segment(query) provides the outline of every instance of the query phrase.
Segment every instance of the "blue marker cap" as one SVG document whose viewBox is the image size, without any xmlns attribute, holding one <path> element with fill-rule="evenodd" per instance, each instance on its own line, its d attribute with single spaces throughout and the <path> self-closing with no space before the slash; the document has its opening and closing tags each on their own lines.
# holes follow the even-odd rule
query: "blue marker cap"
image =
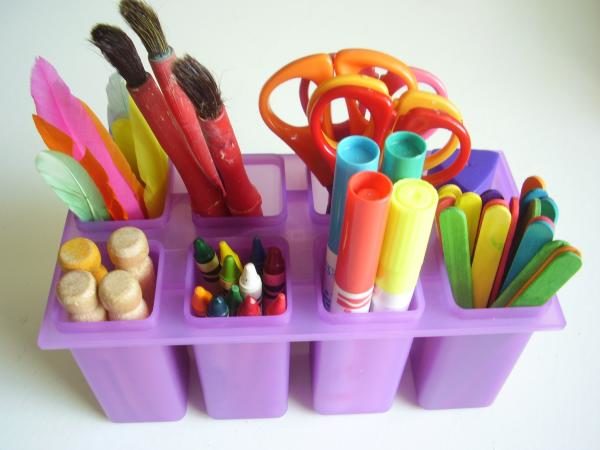
<svg viewBox="0 0 600 450">
<path fill-rule="evenodd" d="M 332 194 L 331 217 L 328 240 L 328 246 L 336 255 L 338 251 L 345 205 L 348 182 L 351 176 L 358 172 L 365 171 L 377 171 L 380 157 L 380 151 L 376 142 L 369 138 L 364 136 L 350 136 L 343 139 L 339 142 L 337 147 L 335 168 Z"/>
</svg>

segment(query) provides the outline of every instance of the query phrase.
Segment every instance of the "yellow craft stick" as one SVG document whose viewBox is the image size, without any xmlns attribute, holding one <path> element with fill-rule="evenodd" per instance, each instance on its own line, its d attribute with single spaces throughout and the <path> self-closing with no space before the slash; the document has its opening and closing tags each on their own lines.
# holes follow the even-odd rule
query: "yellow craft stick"
<svg viewBox="0 0 600 450">
<path fill-rule="evenodd" d="M 472 265 L 473 293 L 474 308 L 486 308 L 501 257 L 508 233 L 511 221 L 511 214 L 507 207 L 503 205 L 494 205 L 487 208 L 484 212 L 476 244 Z"/>
<path fill-rule="evenodd" d="M 455 205 L 464 212 L 467 220 L 467 225 L 469 241 L 469 249 L 471 257 L 473 256 L 475 241 L 478 229 L 482 207 L 482 201 L 480 196 L 474 192 L 467 192 L 460 196 Z"/>
<path fill-rule="evenodd" d="M 164 202 L 167 189 L 168 175 L 168 161 L 167 156 L 157 140 L 149 126 L 133 100 L 129 96 L 129 120 L 130 120 L 138 171 L 141 179 L 145 186 L 143 196 L 149 218 L 154 218 L 161 215 L 164 207 Z"/>
<path fill-rule="evenodd" d="M 446 184 L 438 189 L 438 195 L 440 199 L 447 197 L 451 197 L 458 201 L 462 195 L 462 191 L 461 191 L 460 187 L 454 184 Z"/>
</svg>

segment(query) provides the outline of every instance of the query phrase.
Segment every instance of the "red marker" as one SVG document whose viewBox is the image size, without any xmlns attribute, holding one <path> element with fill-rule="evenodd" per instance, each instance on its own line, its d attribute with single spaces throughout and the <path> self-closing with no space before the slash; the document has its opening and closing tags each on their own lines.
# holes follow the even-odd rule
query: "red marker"
<svg viewBox="0 0 600 450">
<path fill-rule="evenodd" d="M 270 316 L 275 315 L 280 315 L 285 313 L 287 306 L 286 297 L 282 292 L 278 294 L 274 300 L 265 303 L 264 311 L 264 315 Z"/>
<path fill-rule="evenodd" d="M 267 254 L 263 270 L 263 300 L 267 301 L 275 298 L 277 294 L 284 291 L 285 287 L 285 261 L 279 248 L 275 247 L 268 247 Z"/>
<path fill-rule="evenodd" d="M 389 178 L 380 172 L 365 171 L 354 174 L 348 182 L 346 205 L 342 226 L 339 250 L 331 302 L 331 312 L 365 313 L 369 311 L 381 247 L 383 241 L 392 190 L 392 184 Z"/>
<path fill-rule="evenodd" d="M 238 316 L 261 316 L 261 309 L 259 304 L 256 299 L 247 294 L 242 303 L 238 308 L 236 314 Z"/>
</svg>

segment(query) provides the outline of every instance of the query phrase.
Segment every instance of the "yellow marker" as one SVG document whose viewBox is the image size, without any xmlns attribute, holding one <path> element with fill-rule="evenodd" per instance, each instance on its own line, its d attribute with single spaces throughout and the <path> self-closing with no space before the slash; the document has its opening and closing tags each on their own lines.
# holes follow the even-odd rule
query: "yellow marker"
<svg viewBox="0 0 600 450">
<path fill-rule="evenodd" d="M 239 257 L 232 249 L 227 243 L 226 241 L 219 241 L 219 251 L 220 255 L 219 259 L 222 265 L 227 255 L 231 255 L 232 256 L 237 267 L 240 273 L 243 271 L 243 267 Z"/>
<path fill-rule="evenodd" d="M 107 273 L 107 269 L 102 265 L 100 251 L 94 242 L 86 238 L 78 237 L 63 243 L 59 251 L 58 260 L 61 267 L 64 271 L 79 270 L 91 272 L 97 282 L 101 281 Z"/>
<path fill-rule="evenodd" d="M 473 256 L 475 240 L 477 234 L 480 218 L 482 207 L 482 201 L 480 196 L 474 192 L 468 192 L 463 194 L 457 201 L 456 206 L 464 212 L 467 220 L 467 224 L 469 241 L 469 249 L 471 257 Z"/>
<path fill-rule="evenodd" d="M 511 216 L 510 212 L 506 206 L 500 204 L 490 206 L 484 210 L 483 217 L 476 244 L 472 265 L 473 293 L 474 308 L 486 308 L 508 233 L 511 221 Z"/>
<path fill-rule="evenodd" d="M 434 187 L 426 181 L 419 179 L 404 179 L 395 183 L 392 195 L 383 243 L 379 260 L 372 302 L 373 311 L 388 311 L 392 310 L 401 311 L 408 309 L 418 279 L 428 243 L 435 215 L 438 199 L 438 194 Z"/>
<path fill-rule="evenodd" d="M 458 201 L 462 195 L 462 191 L 457 185 L 453 184 L 446 184 L 438 189 L 438 195 L 440 199 L 447 197 L 451 197 Z"/>
</svg>

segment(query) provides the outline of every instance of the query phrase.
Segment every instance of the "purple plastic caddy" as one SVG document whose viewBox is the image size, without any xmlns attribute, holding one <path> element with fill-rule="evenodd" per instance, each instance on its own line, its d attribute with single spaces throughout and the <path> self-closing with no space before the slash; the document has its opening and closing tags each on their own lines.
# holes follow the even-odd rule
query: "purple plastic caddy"
<svg viewBox="0 0 600 450">
<path fill-rule="evenodd" d="M 295 155 L 248 155 L 244 158 L 250 177 L 262 194 L 265 217 L 205 219 L 191 215 L 188 196 L 172 185 L 163 219 L 127 223 L 147 230 L 159 275 L 150 318 L 134 323 L 75 324 L 67 322 L 54 294 L 60 271 L 56 269 L 39 337 L 39 346 L 46 349 L 70 349 L 109 419 L 116 421 L 145 421 L 176 420 L 184 415 L 187 402 L 188 365 L 185 350 L 193 348 L 209 416 L 217 418 L 277 417 L 287 410 L 290 342 L 311 342 L 313 406 L 320 413 L 352 413 L 385 411 L 394 403 L 397 387 L 410 352 L 418 401 L 425 408 L 449 408 L 488 405 L 496 396 L 533 331 L 563 328 L 564 318 L 556 297 L 541 308 L 510 308 L 499 310 L 461 310 L 452 299 L 438 244 L 434 236 L 409 311 L 401 313 L 331 314 L 323 309 L 320 292 L 320 277 L 328 225 L 326 190 L 312 183 L 304 165 Z M 269 317 L 196 318 L 189 313 L 193 285 L 203 283 L 193 265 L 191 243 L 199 235 L 213 244 L 224 238 L 243 257 L 248 255 L 252 237 L 259 236 L 266 245 L 280 245 L 286 259 L 288 308 L 284 315 Z M 62 241 L 81 235 L 103 243 L 118 224 L 78 224 L 69 213 Z M 495 188 L 510 196 L 517 191 L 502 153 L 492 172 L 484 174 L 481 189 Z"/>
</svg>

